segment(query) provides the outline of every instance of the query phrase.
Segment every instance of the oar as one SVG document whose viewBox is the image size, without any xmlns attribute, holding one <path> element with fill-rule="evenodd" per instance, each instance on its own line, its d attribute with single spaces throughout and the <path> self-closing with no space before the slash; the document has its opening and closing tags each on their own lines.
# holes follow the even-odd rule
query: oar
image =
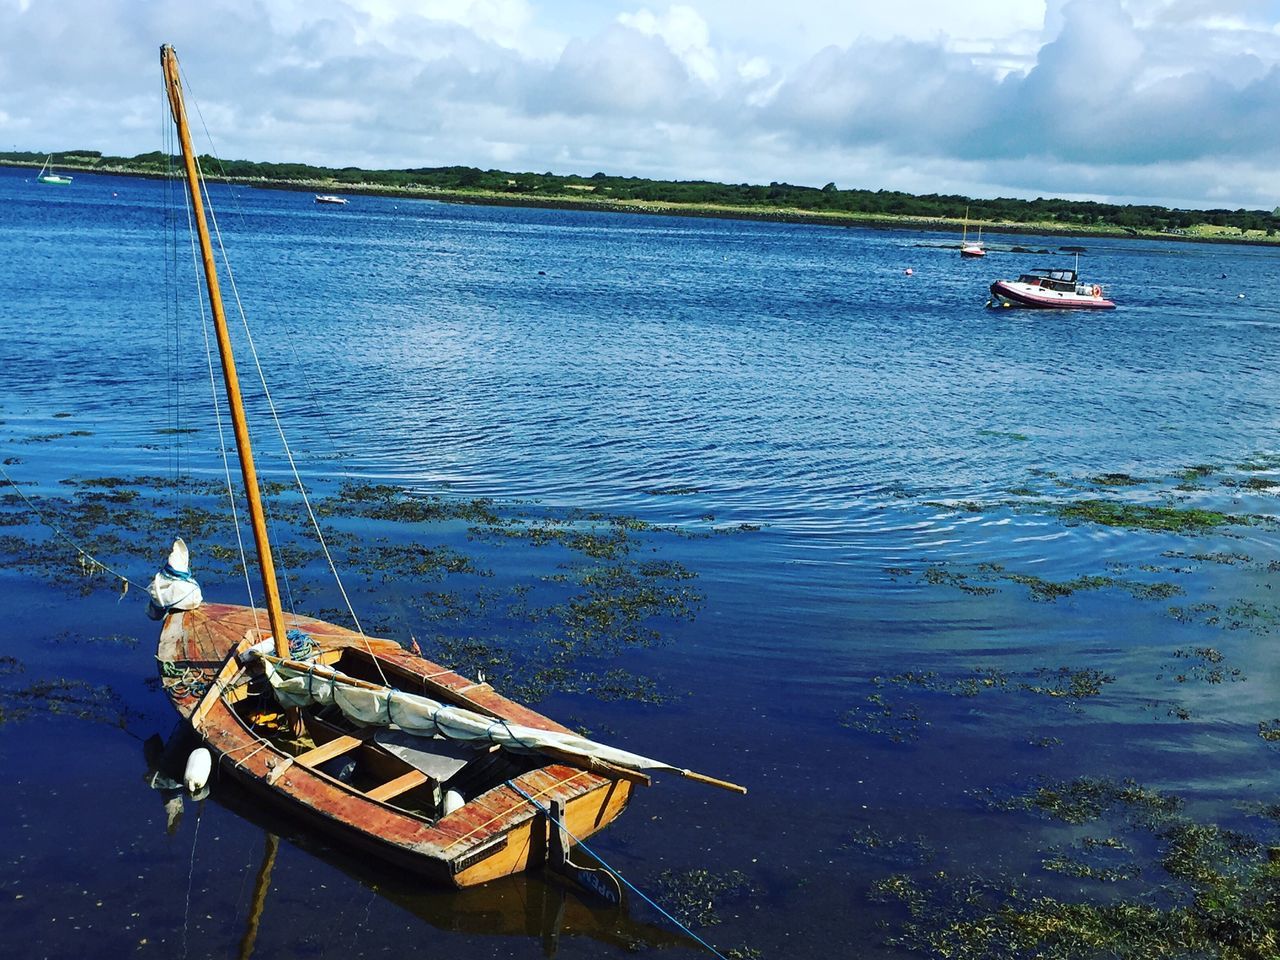
<svg viewBox="0 0 1280 960">
<path fill-rule="evenodd" d="M 715 778 L 686 769 L 676 770 L 681 777 L 744 795 L 748 792 L 746 787 L 727 781 Z"/>
</svg>

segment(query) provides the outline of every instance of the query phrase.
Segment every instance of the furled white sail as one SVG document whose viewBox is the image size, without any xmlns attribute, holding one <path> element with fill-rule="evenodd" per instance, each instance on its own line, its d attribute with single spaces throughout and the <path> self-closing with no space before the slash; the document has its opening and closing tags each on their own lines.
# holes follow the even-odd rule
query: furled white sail
<svg viewBox="0 0 1280 960">
<path fill-rule="evenodd" d="M 350 720 L 365 726 L 394 726 L 406 732 L 425 737 L 442 736 L 451 740 L 496 745 L 513 752 L 526 753 L 550 752 L 604 762 L 635 771 L 660 769 L 684 772 L 668 764 L 571 734 L 537 729 L 439 702 L 424 696 L 384 687 L 374 689 L 345 682 L 325 667 L 305 670 L 264 659 L 267 676 L 282 707 L 335 704 Z"/>
</svg>

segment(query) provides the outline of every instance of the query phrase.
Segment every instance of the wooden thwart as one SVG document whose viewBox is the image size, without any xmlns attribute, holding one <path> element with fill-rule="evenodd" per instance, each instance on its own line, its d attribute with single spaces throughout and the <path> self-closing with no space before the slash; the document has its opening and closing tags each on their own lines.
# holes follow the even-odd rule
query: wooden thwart
<svg viewBox="0 0 1280 960">
<path fill-rule="evenodd" d="M 294 763 L 309 767 L 315 767 L 329 760 L 349 752 L 362 745 L 369 737 L 371 733 L 365 732 L 354 736 L 343 735 L 294 757 Z"/>
<path fill-rule="evenodd" d="M 387 801 L 417 787 L 429 782 L 430 778 L 420 771 L 412 770 L 403 775 L 370 790 L 366 791 L 366 797 L 380 802 Z"/>
</svg>

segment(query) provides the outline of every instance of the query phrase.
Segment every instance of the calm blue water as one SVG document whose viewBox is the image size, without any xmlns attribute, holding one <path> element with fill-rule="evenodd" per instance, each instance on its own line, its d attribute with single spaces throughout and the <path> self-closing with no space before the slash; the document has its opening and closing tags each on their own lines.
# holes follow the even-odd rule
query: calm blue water
<svg viewBox="0 0 1280 960">
<path fill-rule="evenodd" d="M 222 234 L 273 397 L 304 476 L 322 492 L 349 478 L 561 515 L 572 509 L 629 515 L 672 530 L 653 539 L 654 554 L 696 573 L 697 616 L 656 623 L 662 643 L 616 652 L 609 662 L 650 678 L 673 699 L 663 706 L 554 693 L 541 706 L 629 746 L 749 785 L 745 799 L 669 782 L 647 792 L 595 845 L 640 886 L 659 887 L 662 871 L 737 873 L 743 886 L 700 933 L 724 949 L 749 946 L 768 956 L 903 955 L 883 942 L 902 911 L 869 898 L 874 881 L 898 870 L 1026 874 L 1062 895 L 1062 879 L 1041 869 L 1044 849 L 1065 842 L 1062 829 L 1030 815 L 993 812 L 981 796 L 1022 792 L 1039 777 L 1125 777 L 1180 795 L 1204 819 L 1239 825 L 1242 804 L 1275 794 L 1275 751 L 1256 731 L 1276 714 L 1275 528 L 1264 521 L 1197 536 L 1063 522 L 1055 507 L 1085 498 L 1273 516 L 1276 468 L 1280 251 L 1253 247 L 989 236 L 991 246 L 1087 244 L 1081 275 L 1104 285 L 1122 307 L 1107 316 L 986 311 L 989 282 L 1040 265 L 1071 266 L 1069 256 L 995 252 L 981 263 L 962 262 L 944 234 L 466 206 L 357 196 L 346 208 L 316 207 L 307 193 L 212 187 Z M 129 706 L 125 728 L 41 712 L 0 723 L 1 899 L 7 934 L 46 956 L 116 956 L 144 941 L 166 956 L 228 956 L 243 936 L 266 829 L 285 832 L 253 956 L 374 956 L 410 943 L 462 957 L 543 955 L 542 920 L 508 931 L 469 899 L 395 888 L 224 799 L 189 809 L 170 837 L 137 740 L 173 726 L 163 694 L 149 688 L 154 634 L 136 602 L 101 591 L 83 600 L 27 571 L 0 574 L 9 623 L 0 637 L 24 670 L 10 687 L 57 674 L 110 689 Z M 183 474 L 221 476 L 188 248 L 166 251 L 166 184 L 82 174 L 70 188 L 37 188 L 31 171 L 0 168 L 0 444 L 9 473 L 31 496 L 69 496 L 64 478 Z M 357 601 L 372 618 L 388 604 L 412 633 L 411 582 L 368 584 Z M 263 472 L 282 478 L 284 463 L 256 392 L 249 399 Z M 1109 676 L 1096 697 L 1046 696 L 1059 667 Z M 858 840 L 873 831 L 930 848 L 929 862 L 899 863 Z M 559 956 L 611 956 L 624 950 L 602 933 L 562 936 Z M 1123 580 L 1046 600 L 1014 576 L 1062 583 L 1089 576 Z M 1007 677 L 1006 688 L 965 697 L 959 684 L 984 669 Z M 523 881 L 500 892 L 532 915 L 544 888 Z M 513 582 L 548 574 L 517 555 L 499 574 Z M 1178 472 L 1201 463 L 1217 468 L 1185 490 Z M 1123 891 L 1141 897 L 1161 885 L 1151 870 Z M 216 579 L 221 598 L 243 601 L 243 581 Z M 420 532 L 468 550 L 466 530 Z M 1091 484 L 1099 474 L 1130 474 L 1132 486 Z"/>
</svg>

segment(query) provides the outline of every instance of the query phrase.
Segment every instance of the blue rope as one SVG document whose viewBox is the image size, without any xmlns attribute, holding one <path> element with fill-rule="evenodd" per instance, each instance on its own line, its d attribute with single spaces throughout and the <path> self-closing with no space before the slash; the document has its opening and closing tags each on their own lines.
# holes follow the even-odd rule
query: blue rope
<svg viewBox="0 0 1280 960">
<path fill-rule="evenodd" d="M 517 785 L 512 779 L 505 783 L 535 807 L 542 814 L 566 832 L 575 843 L 638 896 L 678 927 L 682 931 L 720 960 L 728 960 L 716 948 L 700 937 L 691 929 L 645 894 L 613 868 L 598 854 L 572 833 L 563 822 L 556 820 L 548 808 L 541 804 Z"/>
<path fill-rule="evenodd" d="M 313 637 L 298 629 L 289 629 L 286 633 L 286 638 L 289 644 L 290 658 L 297 660 L 306 660 L 317 652 L 318 646 Z"/>
<path fill-rule="evenodd" d="M 177 580 L 188 582 L 195 582 L 192 574 L 188 571 L 181 571 L 176 569 L 166 562 L 161 571 L 164 575 Z"/>
</svg>

